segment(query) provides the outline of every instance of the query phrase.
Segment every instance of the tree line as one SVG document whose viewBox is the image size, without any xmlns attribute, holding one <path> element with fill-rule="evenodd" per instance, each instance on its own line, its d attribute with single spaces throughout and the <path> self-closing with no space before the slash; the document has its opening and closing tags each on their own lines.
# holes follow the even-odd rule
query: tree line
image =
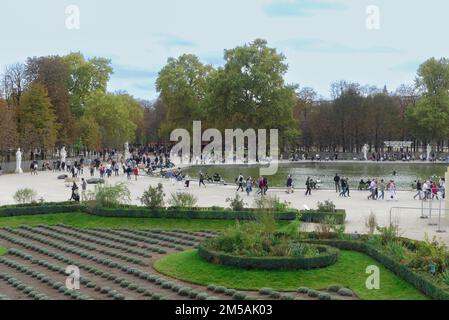
<svg viewBox="0 0 449 320">
<path fill-rule="evenodd" d="M 268 46 L 266 40 L 258 39 L 253 42 L 224 51 L 224 66 L 216 68 L 203 62 L 196 55 L 184 54 L 177 58 L 169 58 L 165 66 L 160 70 L 156 83 L 158 98 L 154 101 L 139 100 L 124 92 L 107 92 L 107 85 L 113 72 L 110 60 L 98 57 L 87 59 L 79 52 L 61 56 L 29 57 L 25 63 L 7 66 L 0 80 L 0 152 L 18 148 L 51 150 L 65 145 L 80 150 L 100 150 L 106 148 L 121 148 L 126 141 L 136 145 L 168 142 L 171 131 L 177 128 L 191 129 L 193 121 L 202 120 L 202 129 L 215 128 L 222 130 L 227 128 L 254 129 L 279 129 L 280 146 L 286 149 L 295 149 L 350 152 L 359 152 L 364 144 L 369 144 L 373 151 L 383 151 L 385 141 L 414 141 L 416 146 L 429 143 L 436 145 L 440 150 L 449 143 L 449 60 L 431 58 L 420 66 L 414 83 L 401 86 L 393 92 L 380 88 L 344 81 L 337 81 L 331 85 L 331 99 L 324 100 L 311 88 L 303 88 L 285 81 L 288 66 L 285 55 Z"/>
</svg>

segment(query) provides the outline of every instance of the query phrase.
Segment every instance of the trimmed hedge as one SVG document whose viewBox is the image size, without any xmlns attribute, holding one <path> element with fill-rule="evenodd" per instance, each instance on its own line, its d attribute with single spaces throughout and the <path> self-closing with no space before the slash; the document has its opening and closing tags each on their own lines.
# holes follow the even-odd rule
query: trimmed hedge
<svg viewBox="0 0 449 320">
<path fill-rule="evenodd" d="M 30 215 L 34 215 L 54 213 L 63 213 L 80 211 L 82 208 L 80 205 L 73 202 L 67 202 L 53 203 L 49 202 L 47 203 L 37 203 L 16 205 L 2 206 L 0 208 L 0 217 L 23 216 Z"/>
<path fill-rule="evenodd" d="M 137 206 L 135 207 L 127 207 L 114 209 L 104 208 L 86 208 L 87 212 L 94 215 L 106 217 L 119 217 L 142 218 L 157 218 L 180 219 L 200 219 L 223 220 L 255 220 L 257 217 L 257 211 L 241 211 L 205 209 L 200 210 L 179 208 L 180 209 L 173 209 L 157 208 L 151 209 Z M 276 220 L 289 221 L 296 219 L 297 211 L 289 211 L 287 212 L 276 212 L 274 215 Z"/>
<path fill-rule="evenodd" d="M 247 209 L 239 211 L 217 207 L 205 208 L 149 208 L 138 206 L 124 206 L 117 208 L 105 208 L 91 207 L 73 202 L 67 202 L 53 203 L 49 202 L 47 203 L 39 203 L 15 205 L 3 206 L 0 207 L 0 217 L 48 214 L 54 213 L 83 212 L 98 216 L 107 217 L 147 218 L 186 219 L 225 220 L 238 220 L 245 221 L 256 220 L 259 213 L 264 212 L 259 209 Z M 344 211 L 339 210 L 335 213 L 322 213 L 311 211 L 301 212 L 301 220 L 305 222 L 313 222 L 318 223 L 322 221 L 329 215 L 336 217 L 336 222 L 343 225 L 346 215 Z M 298 210 L 292 209 L 293 210 L 273 212 L 276 220 L 281 221 L 292 221 L 296 219 L 299 212 Z"/>
<path fill-rule="evenodd" d="M 247 269 L 278 270 L 305 269 L 310 269 L 326 267 L 334 264 L 338 261 L 339 250 L 330 246 L 318 245 L 317 247 L 320 252 L 320 255 L 313 257 L 250 257 L 238 256 L 211 250 L 205 247 L 206 242 L 200 245 L 198 249 L 199 256 L 205 260 L 212 263 Z"/>
<path fill-rule="evenodd" d="M 409 283 L 429 297 L 436 300 L 449 300 L 449 286 L 440 283 L 430 274 L 423 272 L 416 271 L 397 261 L 390 255 L 377 249 L 371 245 L 358 240 L 338 240 L 334 239 L 326 240 L 319 240 L 313 239 L 304 241 L 307 243 L 332 246 L 342 250 L 349 250 L 361 252 L 371 257 L 383 265 L 399 277 Z"/>
<path fill-rule="evenodd" d="M 325 220 L 327 216 L 334 217 L 335 217 L 337 225 L 338 224 L 344 224 L 344 223 L 346 219 L 346 214 L 345 210 L 337 209 L 334 213 L 330 212 L 321 212 L 313 210 L 307 210 L 309 211 L 302 210 L 300 211 L 301 215 L 301 220 L 305 222 L 319 223 Z"/>
</svg>

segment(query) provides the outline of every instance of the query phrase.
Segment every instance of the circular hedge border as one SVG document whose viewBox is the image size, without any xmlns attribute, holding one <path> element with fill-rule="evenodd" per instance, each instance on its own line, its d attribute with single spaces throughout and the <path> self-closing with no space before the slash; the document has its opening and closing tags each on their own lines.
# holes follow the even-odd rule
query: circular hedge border
<svg viewBox="0 0 449 320">
<path fill-rule="evenodd" d="M 214 251 L 207 248 L 203 243 L 198 248 L 198 253 L 201 258 L 211 263 L 218 264 L 240 268 L 247 269 L 276 270 L 313 269 L 326 267 L 334 264 L 338 261 L 339 250 L 336 248 L 324 245 L 314 245 L 319 250 L 320 254 L 314 257 L 248 257 L 232 255 L 224 252 Z"/>
</svg>

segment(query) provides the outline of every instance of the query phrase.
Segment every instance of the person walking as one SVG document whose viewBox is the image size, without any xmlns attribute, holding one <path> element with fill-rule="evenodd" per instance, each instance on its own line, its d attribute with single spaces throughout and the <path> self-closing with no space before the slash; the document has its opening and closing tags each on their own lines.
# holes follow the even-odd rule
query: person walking
<svg viewBox="0 0 449 320">
<path fill-rule="evenodd" d="M 263 179 L 263 193 L 265 196 L 268 190 L 268 180 L 266 176 L 264 176 Z"/>
<path fill-rule="evenodd" d="M 379 199 L 385 200 L 384 199 L 386 186 L 384 180 L 382 179 L 379 185 L 380 195 L 378 198 Z"/>
<path fill-rule="evenodd" d="M 431 195 L 431 198 L 432 200 L 436 197 L 437 200 L 439 200 L 438 193 L 438 188 L 436 183 L 434 181 L 431 188 L 432 197 Z"/>
<path fill-rule="evenodd" d="M 206 189 L 206 186 L 204 182 L 204 175 L 201 171 L 199 174 L 199 186 L 200 188 L 202 184 Z"/>
<path fill-rule="evenodd" d="M 244 191 L 243 185 L 244 183 L 244 178 L 242 174 L 240 173 L 237 179 L 238 186 L 237 193 L 240 189 L 243 193 Z"/>
<path fill-rule="evenodd" d="M 349 182 L 349 178 L 347 177 L 343 179 L 345 182 L 346 187 L 345 188 L 345 194 L 344 192 L 345 197 L 350 197 L 350 191 Z"/>
<path fill-rule="evenodd" d="M 246 190 L 247 196 L 250 196 L 251 191 L 252 193 L 252 188 L 253 182 L 251 177 L 248 177 L 246 181 Z"/>
<path fill-rule="evenodd" d="M 369 188 L 370 194 L 367 198 L 369 200 L 371 199 L 376 200 L 376 194 L 377 184 L 375 179 L 373 179 L 370 184 Z"/>
<path fill-rule="evenodd" d="M 287 180 L 287 184 L 286 182 L 287 188 L 287 194 L 289 194 L 293 193 L 293 180 L 291 175 L 288 175 Z"/>
<path fill-rule="evenodd" d="M 305 196 L 309 196 L 307 195 L 311 196 L 311 180 L 309 176 L 306 181 L 306 191 Z"/>
<path fill-rule="evenodd" d="M 74 200 L 75 202 L 79 202 L 80 198 L 79 195 L 79 189 L 76 183 L 74 181 L 71 189 L 72 191 L 71 196 L 69 200 L 69 201 Z"/>
<path fill-rule="evenodd" d="M 334 178 L 334 181 L 336 192 L 337 193 L 341 192 L 340 182 L 341 178 L 339 176 L 337 172 Z"/>
<path fill-rule="evenodd" d="M 413 198 L 415 201 L 416 197 L 419 197 L 419 200 L 422 200 L 422 185 L 419 179 L 416 184 L 416 189 L 417 193 L 416 193 Z"/>
<path fill-rule="evenodd" d="M 137 164 L 134 168 L 133 173 L 134 173 L 135 181 L 137 181 L 139 172 Z"/>
</svg>

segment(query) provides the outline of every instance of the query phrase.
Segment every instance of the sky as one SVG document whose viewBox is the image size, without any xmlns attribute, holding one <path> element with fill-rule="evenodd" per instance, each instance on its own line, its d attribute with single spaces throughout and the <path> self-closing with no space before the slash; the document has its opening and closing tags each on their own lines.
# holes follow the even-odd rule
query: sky
<svg viewBox="0 0 449 320">
<path fill-rule="evenodd" d="M 402 83 L 413 83 L 419 65 L 430 57 L 449 57 L 449 42 L 444 38 L 449 26 L 449 20 L 446 16 L 449 11 L 449 2 L 441 0 L 412 1 L 408 0 L 126 0 L 0 0 L 0 72 L 9 64 L 26 61 L 26 57 L 81 52 L 87 57 L 101 56 L 111 58 L 114 70 L 108 89 L 112 91 L 126 91 L 138 98 L 152 100 L 157 97 L 155 83 L 158 73 L 169 57 L 177 57 L 185 53 L 197 54 L 204 63 L 222 67 L 224 50 L 248 43 L 258 38 L 267 39 L 269 47 L 274 47 L 285 55 L 289 68 L 286 78 L 286 82 L 303 87 L 312 87 L 324 98 L 330 97 L 330 84 L 340 79 L 387 88 L 392 91 Z M 73 11 L 65 11 L 72 5 L 79 9 L 79 28 L 73 28 Z"/>
</svg>

